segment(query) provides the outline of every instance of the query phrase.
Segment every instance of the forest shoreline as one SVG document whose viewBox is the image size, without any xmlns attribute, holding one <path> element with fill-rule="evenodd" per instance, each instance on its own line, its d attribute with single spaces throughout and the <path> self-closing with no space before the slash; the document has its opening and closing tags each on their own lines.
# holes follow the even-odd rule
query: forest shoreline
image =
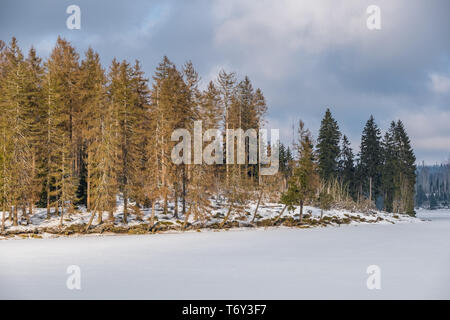
<svg viewBox="0 0 450 320">
<path fill-rule="evenodd" d="M 196 232 L 214 232 L 236 230 L 246 230 L 250 229 L 261 230 L 282 228 L 297 229 L 308 229 L 375 224 L 417 223 L 425 220 L 404 214 L 395 214 L 379 211 L 370 210 L 369 212 L 352 212 L 348 210 L 333 209 L 321 215 L 321 209 L 306 206 L 307 212 L 300 223 L 298 211 L 288 212 L 281 216 L 272 209 L 275 205 L 265 206 L 267 210 L 262 212 L 263 216 L 258 215 L 258 219 L 252 222 L 252 216 L 250 212 L 225 222 L 222 226 L 221 221 L 224 217 L 217 213 L 209 220 L 201 223 L 197 222 L 188 223 L 184 226 L 182 219 L 177 219 L 169 214 L 156 214 L 156 223 L 152 225 L 147 221 L 145 216 L 141 221 L 133 221 L 127 224 L 106 222 L 92 225 L 87 229 L 88 224 L 79 220 L 87 217 L 87 212 L 76 213 L 71 215 L 73 222 L 63 226 L 52 224 L 52 219 L 45 219 L 39 224 L 12 226 L 6 229 L 4 233 L 0 234 L 0 240 L 41 239 L 49 239 L 64 237 L 80 237 L 113 236 L 140 235 L 173 234 Z M 53 221 L 59 218 L 54 216 Z"/>
</svg>

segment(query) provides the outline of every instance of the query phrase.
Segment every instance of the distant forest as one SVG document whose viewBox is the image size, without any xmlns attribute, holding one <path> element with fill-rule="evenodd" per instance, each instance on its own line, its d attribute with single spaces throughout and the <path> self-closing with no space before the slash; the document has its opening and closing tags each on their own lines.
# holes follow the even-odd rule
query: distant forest
<svg viewBox="0 0 450 320">
<path fill-rule="evenodd" d="M 449 163 L 445 164 L 430 166 L 421 165 L 417 169 L 416 198 L 416 206 L 431 209 L 446 208 L 450 208 L 450 159 Z"/>
</svg>

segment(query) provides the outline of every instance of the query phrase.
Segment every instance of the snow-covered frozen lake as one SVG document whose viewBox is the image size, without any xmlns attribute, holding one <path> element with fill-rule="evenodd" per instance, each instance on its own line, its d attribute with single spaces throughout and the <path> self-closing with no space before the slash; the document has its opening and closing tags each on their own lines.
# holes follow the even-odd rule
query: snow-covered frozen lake
<svg viewBox="0 0 450 320">
<path fill-rule="evenodd" d="M 230 231 L 130 236 L 91 237 L 0 241 L 0 299 L 30 298 L 49 299 L 117 299 L 314 299 L 450 299 L 450 210 L 433 212 L 419 211 L 419 217 L 431 221 L 390 225 L 378 224 L 310 229 L 296 229 L 286 228 L 235 230 Z M 78 265 L 81 271 L 81 290 L 69 290 L 65 283 L 69 276 L 66 271 L 69 265 Z M 381 290 L 368 290 L 366 283 L 369 276 L 366 271 L 369 265 L 378 265 L 381 271 Z"/>
</svg>

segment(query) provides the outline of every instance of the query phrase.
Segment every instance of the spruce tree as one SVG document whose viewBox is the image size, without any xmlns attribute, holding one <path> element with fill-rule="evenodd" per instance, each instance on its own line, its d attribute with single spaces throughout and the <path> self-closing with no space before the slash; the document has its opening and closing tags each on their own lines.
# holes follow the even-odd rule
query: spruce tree
<svg viewBox="0 0 450 320">
<path fill-rule="evenodd" d="M 27 96 L 28 112 L 27 117 L 30 130 L 29 133 L 29 144 L 31 148 L 31 168 L 32 172 L 31 175 L 33 178 L 30 188 L 29 214 L 33 214 L 33 206 L 39 199 L 43 184 L 43 176 L 40 170 L 43 164 L 41 160 L 42 158 L 42 147 L 44 135 L 42 129 L 43 128 L 41 120 L 45 118 L 45 107 L 43 91 L 42 92 L 43 83 L 44 69 L 42 65 L 42 59 L 38 57 L 33 46 L 30 50 L 26 61 L 27 65 L 27 79 Z"/>
<path fill-rule="evenodd" d="M 384 209 L 388 212 L 393 212 L 393 204 L 395 195 L 397 191 L 397 186 L 395 178 L 399 169 L 398 156 L 397 151 L 397 147 L 395 141 L 395 129 L 396 125 L 393 121 L 388 131 L 386 132 L 382 142 L 383 155 L 382 174 L 382 188 L 384 195 Z"/>
<path fill-rule="evenodd" d="M 2 213 L 2 217 L 1 232 L 3 233 L 5 230 L 6 216 L 6 212 L 8 204 L 9 185 L 7 176 L 8 172 L 7 167 L 8 158 L 7 153 L 7 148 L 9 139 L 7 127 L 8 122 L 2 111 L 0 114 L 0 168 L 1 172 L 0 177 L 0 198 Z M 5 75 L 5 65 L 6 67 L 5 59 L 5 52 L 6 44 L 0 39 L 0 96 L 3 95 L 3 86 Z"/>
<path fill-rule="evenodd" d="M 75 126 L 77 99 L 76 83 L 78 75 L 78 55 L 67 41 L 58 38 L 57 43 L 45 65 L 46 71 L 43 88 L 45 105 L 45 116 L 42 121 L 45 125 L 45 132 L 46 140 L 44 144 L 46 168 L 45 166 L 47 206 L 47 212 L 50 216 L 50 207 L 54 207 L 57 215 L 61 207 L 60 224 L 63 225 L 63 217 L 66 210 L 71 211 L 76 201 L 76 191 L 78 186 L 77 163 L 77 155 L 75 143 Z"/>
<path fill-rule="evenodd" d="M 324 117 L 321 123 L 317 146 L 318 168 L 320 177 L 323 181 L 328 182 L 337 177 L 338 163 L 340 152 L 339 142 L 340 142 L 341 135 L 338 124 L 332 116 L 330 109 L 327 109 Z"/>
<path fill-rule="evenodd" d="M 289 210 L 293 210 L 295 205 L 300 207 L 300 223 L 302 222 L 303 214 L 303 209 L 305 202 L 313 200 L 318 184 L 318 178 L 316 172 L 316 166 L 314 161 L 313 144 L 310 132 L 304 128 L 304 124 L 301 120 L 299 123 L 299 141 L 297 147 L 298 147 L 299 159 L 297 165 L 293 168 L 293 173 L 289 180 L 288 186 L 288 190 L 282 194 L 281 201 L 283 204 L 287 205 Z"/>
<path fill-rule="evenodd" d="M 91 218 L 88 226 L 92 223 L 93 218 L 97 213 L 99 224 L 103 221 L 103 212 L 109 212 L 109 220 L 113 220 L 113 213 L 116 208 L 116 196 L 117 192 L 116 173 L 117 160 L 116 155 L 118 143 L 116 136 L 117 130 L 115 114 L 113 109 L 113 105 L 107 100 L 107 89 L 105 72 L 100 63 L 99 55 L 90 48 L 86 53 L 85 59 L 81 62 L 79 87 L 82 112 L 80 119 L 83 129 L 82 133 L 83 145 L 83 161 L 86 167 L 86 201 L 87 209 L 92 212 Z"/>
<path fill-rule="evenodd" d="M 397 179 L 399 194 L 398 199 L 399 206 L 398 210 L 411 215 L 415 215 L 414 206 L 414 198 L 416 178 L 416 158 L 412 149 L 410 140 L 408 136 L 401 120 L 398 120 L 395 127 L 395 136 L 397 152 L 396 152 L 399 164 L 398 169 L 398 175 Z"/>
<path fill-rule="evenodd" d="M 221 107 L 223 111 L 223 129 L 225 133 L 230 128 L 230 110 L 231 106 L 235 100 L 236 86 L 236 77 L 235 73 L 228 73 L 222 69 L 219 73 L 217 80 L 218 88 L 220 95 L 220 101 Z M 227 164 L 225 164 L 226 178 L 225 183 L 228 187 L 230 175 L 230 166 Z M 225 152 L 223 157 L 226 157 L 226 152 Z M 226 142 L 224 147 L 226 151 Z"/>
<path fill-rule="evenodd" d="M 4 154 L 3 159 L 5 167 L 5 186 L 9 193 L 9 200 L 13 209 L 13 225 L 18 226 L 18 211 L 20 207 L 23 211 L 23 216 L 27 216 L 25 209 L 27 205 L 26 201 L 29 200 L 29 186 L 31 186 L 33 178 L 32 174 L 31 165 L 32 160 L 29 135 L 30 131 L 30 124 L 27 117 L 30 105 L 27 100 L 28 96 L 27 87 L 27 66 L 16 39 L 12 38 L 11 42 L 5 53 L 4 73 L 1 85 L 0 105 L 2 110 L 4 137 Z"/>
<path fill-rule="evenodd" d="M 268 109 L 264 95 L 261 89 L 257 88 L 254 95 L 254 99 L 253 104 L 255 108 L 256 114 L 255 113 L 256 119 L 257 127 L 254 128 L 257 130 L 258 140 L 258 145 L 260 145 L 264 142 L 260 140 L 263 138 L 260 135 L 260 129 L 262 129 L 264 125 L 264 118 L 266 114 Z M 253 167 L 254 171 L 258 171 L 253 173 L 253 175 L 257 175 L 258 179 L 258 184 L 261 185 L 262 183 L 262 176 L 260 175 L 261 167 L 261 161 L 258 154 L 258 165 Z"/>
<path fill-rule="evenodd" d="M 340 180 L 348 189 L 349 193 L 354 200 L 356 197 L 355 168 L 354 155 L 350 145 L 350 141 L 348 140 L 347 136 L 344 135 L 342 139 L 341 150 L 339 161 L 339 176 Z"/>
<path fill-rule="evenodd" d="M 119 189 L 122 193 L 124 203 L 123 212 L 123 222 L 128 223 L 128 206 L 130 198 L 135 190 L 134 186 L 136 185 L 140 165 L 139 160 L 140 160 L 138 147 L 140 139 L 138 135 L 141 116 L 143 111 L 136 102 L 136 96 L 133 90 L 133 69 L 128 62 L 124 61 L 121 63 L 113 62 L 110 74 L 110 79 L 109 98 L 113 103 L 113 109 L 117 116 L 117 138 L 118 150 L 117 154 L 118 168 L 117 175 Z"/>
<path fill-rule="evenodd" d="M 380 185 L 380 178 L 381 176 L 380 171 L 382 162 L 381 141 L 381 132 L 375 122 L 375 121 L 372 115 L 367 122 L 363 131 L 360 150 L 360 163 L 361 167 L 363 192 L 365 193 L 370 201 L 374 201 L 374 196 L 378 194 Z"/>
</svg>

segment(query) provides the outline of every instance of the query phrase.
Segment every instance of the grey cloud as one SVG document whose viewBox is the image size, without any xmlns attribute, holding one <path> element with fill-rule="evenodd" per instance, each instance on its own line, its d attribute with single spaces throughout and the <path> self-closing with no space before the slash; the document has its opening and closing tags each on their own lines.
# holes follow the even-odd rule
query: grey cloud
<svg viewBox="0 0 450 320">
<path fill-rule="evenodd" d="M 255 86 L 263 89 L 269 104 L 269 124 L 281 127 L 282 140 L 291 141 L 291 123 L 301 118 L 312 128 L 317 129 L 326 107 L 331 108 L 342 129 L 351 139 L 357 150 L 362 129 L 370 114 L 374 115 L 381 127 L 386 128 L 391 120 L 403 118 L 413 141 L 418 159 L 431 162 L 444 160 L 450 155 L 449 132 L 439 121 L 439 115 L 450 110 L 450 94 L 445 92 L 446 79 L 450 78 L 450 44 L 448 40 L 450 3 L 446 0 L 417 1 L 397 0 L 378 0 L 382 15 L 382 30 L 370 31 L 365 28 L 365 9 L 373 1 L 365 0 L 332 1 L 268 0 L 240 1 L 236 0 L 152 1 L 137 0 L 130 2 L 74 0 L 54 1 L 49 0 L 31 1 L 3 1 L 0 5 L 0 39 L 7 41 L 14 35 L 25 50 L 34 45 L 42 56 L 47 55 L 59 35 L 64 36 L 76 46 L 81 55 L 90 45 L 99 52 L 107 66 L 115 55 L 118 59 L 141 60 L 149 78 L 163 55 L 168 55 L 177 65 L 192 60 L 206 83 L 222 67 L 237 72 L 239 76 L 249 75 Z M 66 30 L 66 7 L 71 4 L 80 5 L 82 12 L 82 29 L 78 31 Z"/>
</svg>

